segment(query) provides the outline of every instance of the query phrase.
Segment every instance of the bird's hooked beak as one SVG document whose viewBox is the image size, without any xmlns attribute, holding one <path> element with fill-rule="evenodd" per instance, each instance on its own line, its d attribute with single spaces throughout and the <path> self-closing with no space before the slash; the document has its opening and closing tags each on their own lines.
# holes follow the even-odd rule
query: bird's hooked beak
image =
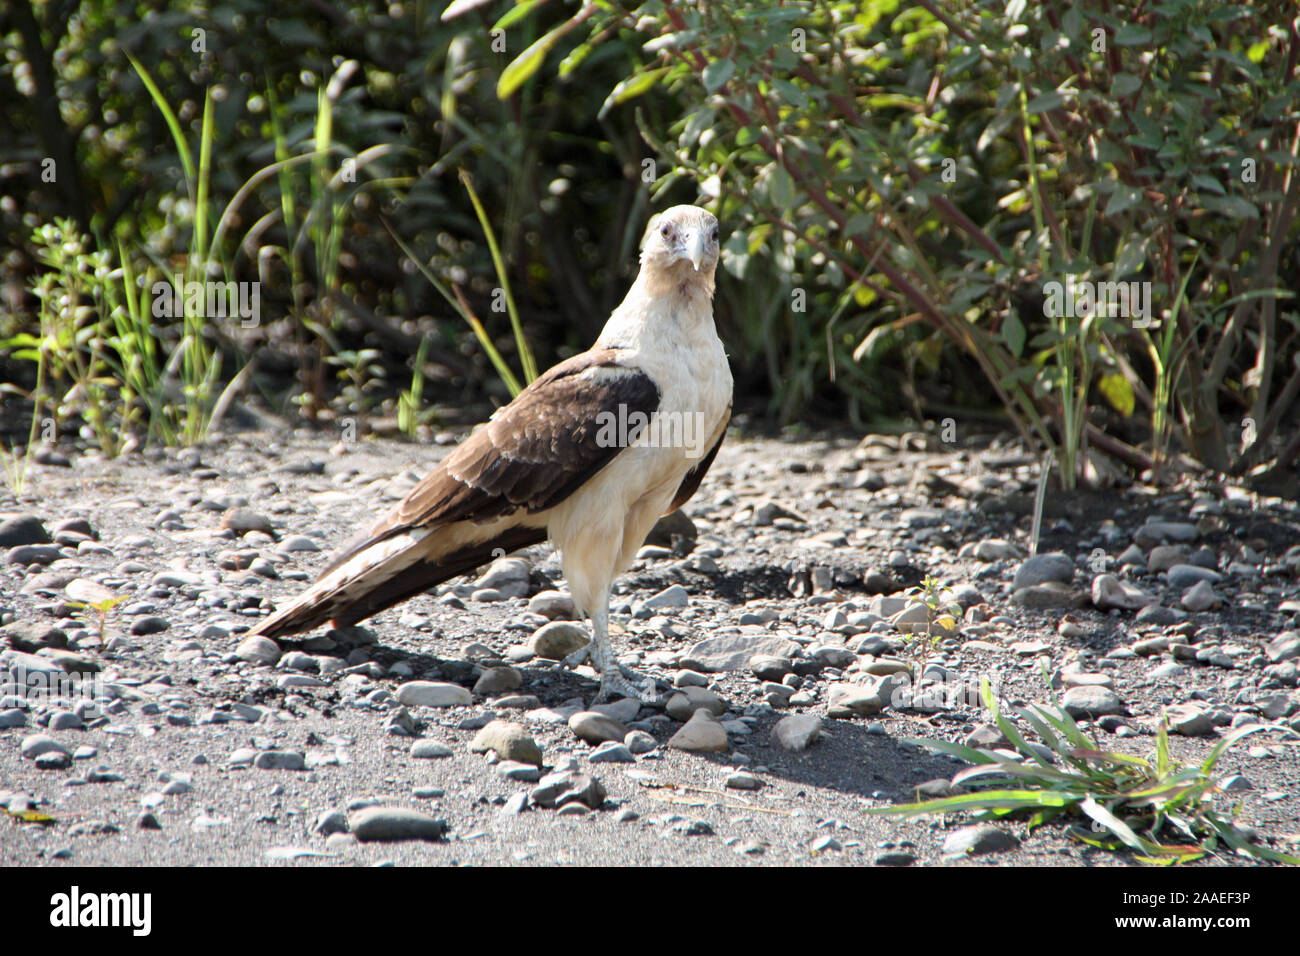
<svg viewBox="0 0 1300 956">
<path fill-rule="evenodd" d="M 708 241 L 704 229 L 700 228 L 689 231 L 685 239 L 683 251 L 683 257 L 689 259 L 698 273 L 707 254 Z"/>
</svg>

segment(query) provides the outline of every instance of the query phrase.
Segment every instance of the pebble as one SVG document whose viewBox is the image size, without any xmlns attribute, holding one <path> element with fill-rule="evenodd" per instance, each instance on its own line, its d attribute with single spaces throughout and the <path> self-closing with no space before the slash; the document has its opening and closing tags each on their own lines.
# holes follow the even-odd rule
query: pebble
<svg viewBox="0 0 1300 956">
<path fill-rule="evenodd" d="M 1179 602 L 1188 610 L 1194 612 L 1200 612 L 1208 610 L 1218 604 L 1222 603 L 1222 600 L 1208 581 L 1202 580 L 1188 589 Z"/>
<path fill-rule="evenodd" d="M 1218 583 L 1224 576 L 1213 570 L 1189 564 L 1175 564 L 1168 569 L 1166 577 L 1167 582 L 1170 587 L 1179 590 L 1183 590 L 1201 582 Z"/>
<path fill-rule="evenodd" d="M 1084 685 L 1070 688 L 1062 697 L 1062 703 L 1066 711 L 1075 718 L 1100 716 L 1110 714 L 1119 714 L 1123 712 L 1123 705 L 1117 694 L 1106 686 Z"/>
<path fill-rule="evenodd" d="M 1171 705 L 1166 711 L 1169 722 L 1169 728 L 1171 732 L 1186 736 L 1203 736 L 1212 733 L 1214 725 L 1209 712 L 1193 704 L 1184 703 Z"/>
<path fill-rule="evenodd" d="M 533 596 L 528 603 L 528 608 L 530 612 L 541 615 L 552 620 L 571 620 L 577 616 L 575 604 L 572 597 L 567 593 L 556 590 L 544 590 Z"/>
<path fill-rule="evenodd" d="M 1033 556 L 1022 562 L 1014 577 L 1012 587 L 1016 589 L 1040 585 L 1049 582 L 1056 582 L 1068 585 L 1073 581 L 1075 570 L 1074 562 L 1070 557 L 1062 552 L 1057 551 Z"/>
<path fill-rule="evenodd" d="M 623 743 L 615 741 L 608 741 L 599 745 L 589 754 L 587 759 L 591 763 L 609 762 L 614 763 L 635 763 L 635 758 L 630 749 Z"/>
<path fill-rule="evenodd" d="M 478 732 L 470 745 L 471 752 L 480 753 L 494 751 L 501 759 L 540 766 L 543 760 L 542 749 L 522 724 L 500 720 L 493 720 Z"/>
<path fill-rule="evenodd" d="M 762 655 L 791 659 L 800 651 L 799 644 L 783 637 L 741 635 L 719 635 L 696 643 L 681 656 L 679 667 L 708 673 L 734 671 L 746 668 L 751 658 L 757 655 Z"/>
<path fill-rule="evenodd" d="M 762 781 L 753 774 L 743 771 L 735 771 L 726 777 L 724 783 L 725 787 L 731 789 L 751 791 L 759 789 L 762 785 Z"/>
<path fill-rule="evenodd" d="M 623 738 L 623 743 L 632 754 L 644 754 L 654 750 L 658 745 L 656 739 L 648 733 L 640 730 L 632 730 Z"/>
<path fill-rule="evenodd" d="M 553 621 L 536 630 L 527 642 L 527 649 L 540 658 L 547 660 L 561 660 L 589 645 L 590 639 L 585 629 L 579 625 L 568 621 Z"/>
<path fill-rule="evenodd" d="M 689 752 L 722 752 L 730 749 L 726 730 L 707 709 L 698 709 L 690 718 L 668 741 L 668 747 Z"/>
<path fill-rule="evenodd" d="M 254 766 L 260 769 L 275 770 L 302 771 L 307 769 L 305 757 L 302 753 L 292 751 L 274 750 L 267 750 L 258 753 L 252 762 Z"/>
<path fill-rule="evenodd" d="M 435 740 L 422 739 L 414 742 L 411 747 L 410 756 L 416 759 L 439 759 L 453 756 L 453 751 L 445 745 Z"/>
<path fill-rule="evenodd" d="M 349 828 L 354 837 L 360 842 L 421 840 L 428 841 L 441 839 L 446 830 L 446 822 L 422 812 L 399 807 L 381 806 L 369 806 L 350 815 L 348 819 Z"/>
<path fill-rule="evenodd" d="M 572 715 L 568 720 L 569 729 L 580 739 L 590 744 L 600 744 L 606 742 L 622 742 L 629 733 L 629 729 L 620 721 L 606 714 L 593 711 L 582 711 Z"/>
<path fill-rule="evenodd" d="M 274 641 L 259 635 L 246 637 L 238 646 L 234 652 L 239 659 L 252 663 L 273 665 L 280 659 L 281 653 L 280 649 Z"/>
<path fill-rule="evenodd" d="M 1137 610 L 1150 604 L 1159 602 L 1157 598 L 1121 581 L 1112 574 L 1100 574 L 1094 578 L 1091 589 L 1092 603 L 1101 610 L 1115 609 L 1128 610 Z"/>
<path fill-rule="evenodd" d="M 714 693 L 702 687 L 688 686 L 672 696 L 665 705 L 666 712 L 676 720 L 687 721 L 697 710 L 704 709 L 715 716 L 721 716 L 727 709 L 726 703 Z"/>
<path fill-rule="evenodd" d="M 557 771 L 542 778 L 529 794 L 531 800 L 535 805 L 549 809 L 562 807 L 570 803 L 577 803 L 593 810 L 600 809 L 606 798 L 606 790 L 597 778 L 574 771 Z"/>
<path fill-rule="evenodd" d="M 1300 632 L 1292 631 L 1285 631 L 1269 642 L 1265 649 L 1266 656 L 1270 662 L 1277 663 L 1293 659 L 1300 658 Z"/>
<path fill-rule="evenodd" d="M 1011 834 L 991 825 L 985 824 L 962 827 L 952 832 L 945 838 L 942 851 L 943 855 L 948 858 L 1012 850 L 1019 846 L 1019 841 Z"/>
<path fill-rule="evenodd" d="M 34 734 L 23 738 L 20 744 L 20 753 L 23 758 L 34 760 L 47 753 L 58 753 L 69 757 L 68 752 L 64 746 L 52 737 L 44 734 Z"/>
<path fill-rule="evenodd" d="M 875 714 L 884 709 L 884 703 L 877 687 L 859 684 L 837 683 L 831 686 L 827 702 L 827 717 L 848 718 Z"/>
<path fill-rule="evenodd" d="M 457 684 L 429 681 L 412 681 L 400 685 L 393 696 L 399 703 L 410 706 L 444 707 L 472 705 L 472 697 L 469 690 Z"/>
<path fill-rule="evenodd" d="M 523 674 L 515 668 L 507 666 L 487 668 L 476 682 L 473 689 L 473 693 L 483 696 L 502 693 L 518 689 L 523 685 Z"/>
</svg>

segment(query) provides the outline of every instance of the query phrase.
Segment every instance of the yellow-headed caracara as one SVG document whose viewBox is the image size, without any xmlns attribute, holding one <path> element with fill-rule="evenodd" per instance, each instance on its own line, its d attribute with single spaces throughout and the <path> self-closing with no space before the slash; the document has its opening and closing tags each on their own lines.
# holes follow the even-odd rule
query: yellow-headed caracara
<svg viewBox="0 0 1300 956">
<path fill-rule="evenodd" d="M 613 312 L 592 348 L 549 369 L 475 431 L 365 534 L 344 546 L 311 587 L 252 631 L 276 639 L 328 623 L 351 625 L 450 578 L 469 572 L 495 556 L 549 540 L 556 546 L 575 605 L 592 620 L 592 643 L 569 663 L 587 655 L 601 675 L 599 700 L 616 693 L 649 702 L 657 699 L 654 682 L 619 666 L 608 639 L 608 609 L 612 580 L 630 565 L 654 523 L 692 497 L 717 453 L 730 415 L 733 383 L 724 348 L 716 332 L 711 305 L 719 247 L 718 222 L 711 213 L 693 206 L 676 206 L 652 223 L 642 247 L 640 272 L 621 305 Z M 631 429 L 609 427 L 613 422 L 634 424 Z"/>
</svg>

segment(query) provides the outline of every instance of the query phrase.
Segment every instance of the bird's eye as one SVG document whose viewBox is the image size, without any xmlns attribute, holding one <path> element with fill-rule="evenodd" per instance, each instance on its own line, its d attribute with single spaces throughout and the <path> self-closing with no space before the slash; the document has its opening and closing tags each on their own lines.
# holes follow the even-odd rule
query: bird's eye
<svg viewBox="0 0 1300 956">
<path fill-rule="evenodd" d="M 672 228 L 670 224 L 665 223 L 660 230 L 661 235 L 666 238 L 672 234 Z"/>
<path fill-rule="evenodd" d="M 715 227 L 712 231 L 709 239 L 713 242 L 717 242 L 719 237 L 719 230 Z"/>
</svg>

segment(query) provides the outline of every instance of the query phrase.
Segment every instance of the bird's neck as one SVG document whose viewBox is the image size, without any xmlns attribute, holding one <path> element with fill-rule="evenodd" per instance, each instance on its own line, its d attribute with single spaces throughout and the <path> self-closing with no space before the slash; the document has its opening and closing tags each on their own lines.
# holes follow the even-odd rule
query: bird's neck
<svg viewBox="0 0 1300 956">
<path fill-rule="evenodd" d="M 696 271 L 689 262 L 680 262 L 666 268 L 643 267 L 622 303 L 612 314 L 597 340 L 596 347 L 634 348 L 657 341 L 692 339 L 699 337 L 717 337 L 712 318 L 711 300 L 714 289 L 714 270 Z"/>
</svg>

